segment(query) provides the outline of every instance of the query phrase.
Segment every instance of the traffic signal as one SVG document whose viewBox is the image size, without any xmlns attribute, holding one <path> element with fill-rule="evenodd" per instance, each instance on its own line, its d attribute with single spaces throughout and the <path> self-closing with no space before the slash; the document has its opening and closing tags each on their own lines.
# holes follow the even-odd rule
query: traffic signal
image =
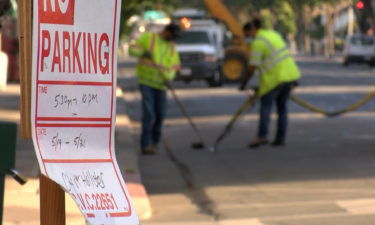
<svg viewBox="0 0 375 225">
<path fill-rule="evenodd" d="M 356 8 L 360 10 L 363 10 L 365 7 L 365 5 L 363 1 L 358 1 L 356 4 Z"/>
</svg>

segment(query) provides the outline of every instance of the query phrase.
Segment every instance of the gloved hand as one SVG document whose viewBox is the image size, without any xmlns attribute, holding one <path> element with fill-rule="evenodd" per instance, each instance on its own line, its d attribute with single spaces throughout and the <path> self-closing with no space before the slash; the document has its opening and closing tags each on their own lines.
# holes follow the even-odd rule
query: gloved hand
<svg viewBox="0 0 375 225">
<path fill-rule="evenodd" d="M 252 90 L 256 93 L 258 93 L 259 87 L 257 86 L 253 86 L 249 89 Z"/>
<path fill-rule="evenodd" d="M 141 57 L 144 58 L 148 59 L 152 59 L 152 55 L 151 52 L 147 51 L 145 51 L 142 55 Z"/>
<path fill-rule="evenodd" d="M 238 87 L 239 91 L 244 91 L 246 87 L 246 82 L 242 82 L 239 87 L 239 89 Z"/>
<path fill-rule="evenodd" d="M 292 88 L 295 88 L 299 86 L 299 82 L 298 81 L 294 81 L 293 83 L 292 81 Z"/>
</svg>

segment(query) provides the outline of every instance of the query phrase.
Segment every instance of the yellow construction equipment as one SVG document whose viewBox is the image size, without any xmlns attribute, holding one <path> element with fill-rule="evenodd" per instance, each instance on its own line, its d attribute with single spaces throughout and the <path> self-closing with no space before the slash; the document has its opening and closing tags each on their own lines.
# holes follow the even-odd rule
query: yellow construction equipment
<svg viewBox="0 0 375 225">
<path fill-rule="evenodd" d="M 227 80 L 233 81 L 237 81 L 241 79 L 244 75 L 246 73 L 248 61 L 248 55 L 249 49 L 248 45 L 245 40 L 242 28 L 240 24 L 228 9 L 222 2 L 221 0 L 204 0 L 204 2 L 213 17 L 223 22 L 231 32 L 233 35 L 231 45 L 226 48 L 225 52 L 225 56 L 222 68 L 223 73 Z"/>
</svg>

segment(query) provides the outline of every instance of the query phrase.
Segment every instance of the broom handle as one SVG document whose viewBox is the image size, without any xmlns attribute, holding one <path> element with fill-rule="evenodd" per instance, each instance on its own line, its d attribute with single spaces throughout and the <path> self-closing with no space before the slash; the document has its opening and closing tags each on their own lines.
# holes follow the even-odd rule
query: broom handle
<svg viewBox="0 0 375 225">
<path fill-rule="evenodd" d="M 245 110 L 251 106 L 253 104 L 257 97 L 257 94 L 255 93 L 249 97 L 245 102 L 237 111 L 233 116 L 230 121 L 226 126 L 224 130 L 221 134 L 217 139 L 214 146 L 217 147 L 217 146 L 225 137 L 231 130 L 234 124 Z"/>
<path fill-rule="evenodd" d="M 155 65 L 156 68 L 158 68 L 160 76 L 162 77 L 164 83 L 171 92 L 174 99 L 182 112 L 187 119 L 191 127 L 192 127 L 200 141 L 204 143 L 202 135 L 201 136 L 200 132 L 196 126 L 187 110 L 183 103 L 182 103 L 175 92 L 174 88 L 172 86 L 168 80 L 164 75 L 161 67 L 156 64 L 153 60 L 150 60 L 151 63 Z"/>
<path fill-rule="evenodd" d="M 171 85 L 165 78 L 163 75 L 164 79 L 164 81 L 166 85 L 171 92 L 173 97 L 180 109 L 187 119 L 189 123 L 193 129 L 196 133 L 196 134 L 202 142 L 203 140 L 203 139 L 200 133 L 200 132 L 196 126 L 186 108 L 182 102 L 181 102 L 176 93 L 174 89 Z"/>
</svg>

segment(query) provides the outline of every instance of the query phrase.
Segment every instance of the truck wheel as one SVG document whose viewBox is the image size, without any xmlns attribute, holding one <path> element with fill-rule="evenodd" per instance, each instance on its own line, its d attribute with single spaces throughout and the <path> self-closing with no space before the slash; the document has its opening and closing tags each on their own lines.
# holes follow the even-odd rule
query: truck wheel
<svg viewBox="0 0 375 225">
<path fill-rule="evenodd" d="M 247 61 L 243 54 L 234 52 L 229 52 L 225 57 L 223 65 L 223 73 L 226 80 L 231 81 L 238 82 L 236 81 L 241 81 L 245 74 L 247 69 Z"/>
<path fill-rule="evenodd" d="M 209 87 L 217 87 L 222 86 L 222 75 L 219 69 L 217 70 L 213 73 L 212 77 L 211 77 L 207 79 L 207 84 L 208 82 Z"/>
<path fill-rule="evenodd" d="M 349 66 L 350 62 L 348 59 L 345 59 L 343 63 L 343 67 L 344 65 L 345 67 Z"/>
</svg>

